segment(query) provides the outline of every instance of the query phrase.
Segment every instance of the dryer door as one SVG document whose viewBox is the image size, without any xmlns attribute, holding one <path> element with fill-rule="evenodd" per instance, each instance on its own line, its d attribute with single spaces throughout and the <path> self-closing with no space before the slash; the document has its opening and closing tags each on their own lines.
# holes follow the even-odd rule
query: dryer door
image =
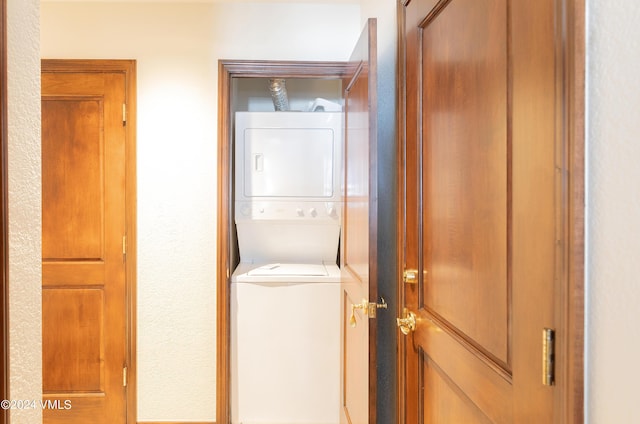
<svg viewBox="0 0 640 424">
<path fill-rule="evenodd" d="M 333 153 L 333 132 L 328 129 L 310 129 L 288 128 L 281 129 L 265 128 L 255 128 L 245 130 L 244 173 L 244 195 L 250 197 L 331 197 L 333 193 L 332 163 Z"/>
<path fill-rule="evenodd" d="M 338 175 L 341 122 L 340 114 L 316 112 L 311 113 L 297 112 L 284 112 L 258 113 L 238 113 L 236 118 L 238 146 L 236 151 L 238 168 L 236 176 L 238 185 L 236 200 L 243 199 L 249 200 L 257 198 L 279 200 L 298 198 L 325 200 L 339 195 Z"/>
</svg>

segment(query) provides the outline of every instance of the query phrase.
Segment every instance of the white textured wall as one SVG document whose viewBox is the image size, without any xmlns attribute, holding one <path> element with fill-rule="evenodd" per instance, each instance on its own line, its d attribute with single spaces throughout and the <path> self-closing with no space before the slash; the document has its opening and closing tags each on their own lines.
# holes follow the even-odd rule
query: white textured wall
<svg viewBox="0 0 640 424">
<path fill-rule="evenodd" d="M 638 405 L 638 383 L 640 379 L 640 329 L 638 308 L 640 304 L 640 27 L 640 2 L 633 0 L 604 1 L 588 0 L 588 169 L 588 246 L 587 371 L 587 397 L 585 402 L 589 423 L 598 424 L 640 422 L 640 409 Z"/>
<path fill-rule="evenodd" d="M 41 14 L 41 49 L 43 58 L 117 58 L 136 59 L 138 66 L 138 364 L 138 421 L 182 420 L 215 420 L 215 366 L 216 214 L 217 60 L 225 59 L 346 60 L 359 31 L 360 14 L 358 5 L 323 4 L 261 3 L 111 3 L 43 2 Z"/>
<path fill-rule="evenodd" d="M 40 159 L 40 61 L 39 38 L 39 0 L 9 0 L 7 5 L 8 79 L 8 129 L 9 253 L 10 349 L 10 394 L 12 399 L 37 400 L 42 399 L 41 334 L 41 182 Z M 10 415 L 12 423 L 23 424 L 36 424 L 41 422 L 41 410 L 13 410 Z"/>
</svg>

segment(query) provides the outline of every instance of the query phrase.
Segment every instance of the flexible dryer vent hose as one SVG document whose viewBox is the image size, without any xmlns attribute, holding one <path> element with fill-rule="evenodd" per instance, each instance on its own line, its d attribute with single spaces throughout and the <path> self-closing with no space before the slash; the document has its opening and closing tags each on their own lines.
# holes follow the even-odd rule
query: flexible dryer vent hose
<svg viewBox="0 0 640 424">
<path fill-rule="evenodd" d="M 285 82 L 285 79 L 269 79 L 269 87 L 274 106 L 276 111 L 289 111 L 289 105 Z"/>
</svg>

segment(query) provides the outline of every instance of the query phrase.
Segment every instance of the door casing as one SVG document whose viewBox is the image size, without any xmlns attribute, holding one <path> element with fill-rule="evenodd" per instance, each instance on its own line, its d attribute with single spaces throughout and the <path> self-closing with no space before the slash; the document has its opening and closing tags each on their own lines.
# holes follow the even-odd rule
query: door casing
<svg viewBox="0 0 640 424">
<path fill-rule="evenodd" d="M 233 78 L 293 78 L 302 79 L 306 78 L 341 79 L 346 72 L 347 62 L 261 61 L 236 60 L 219 60 L 218 136 L 217 237 L 217 357 L 216 424 L 230 424 L 230 323 L 230 282 L 231 274 L 238 261 L 237 245 L 233 229 L 233 197 L 232 88 Z"/>
</svg>

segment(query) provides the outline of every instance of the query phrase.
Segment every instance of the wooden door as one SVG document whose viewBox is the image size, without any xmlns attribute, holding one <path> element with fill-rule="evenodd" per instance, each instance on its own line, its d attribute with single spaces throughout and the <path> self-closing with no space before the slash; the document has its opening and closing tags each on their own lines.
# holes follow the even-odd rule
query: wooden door
<svg viewBox="0 0 640 424">
<path fill-rule="evenodd" d="M 55 402 L 44 411 L 44 423 L 113 424 L 126 422 L 127 310 L 125 236 L 125 153 L 126 137 L 123 110 L 126 93 L 125 75 L 121 72 L 50 72 L 42 71 L 42 172 L 43 232 L 42 236 L 43 298 L 43 399 Z"/>
<path fill-rule="evenodd" d="M 377 202 L 376 145 L 377 141 L 376 106 L 376 19 L 369 19 L 354 50 L 345 82 L 345 112 L 343 226 L 341 241 L 341 308 L 342 312 L 341 339 L 341 424 L 375 424 L 376 380 L 376 327 L 374 317 L 377 299 Z"/>
<path fill-rule="evenodd" d="M 562 199 L 561 97 L 557 44 L 558 2 L 550 0 L 532 1 L 492 0 L 410 0 L 403 2 L 406 69 L 405 188 L 406 204 L 404 268 L 416 270 L 417 282 L 403 283 L 404 305 L 416 315 L 416 329 L 404 339 L 404 423 L 557 423 L 558 411 L 554 407 L 555 386 L 543 384 L 543 329 L 561 330 L 555 311 L 554 283 L 561 278 L 563 230 L 559 213 Z"/>
</svg>

